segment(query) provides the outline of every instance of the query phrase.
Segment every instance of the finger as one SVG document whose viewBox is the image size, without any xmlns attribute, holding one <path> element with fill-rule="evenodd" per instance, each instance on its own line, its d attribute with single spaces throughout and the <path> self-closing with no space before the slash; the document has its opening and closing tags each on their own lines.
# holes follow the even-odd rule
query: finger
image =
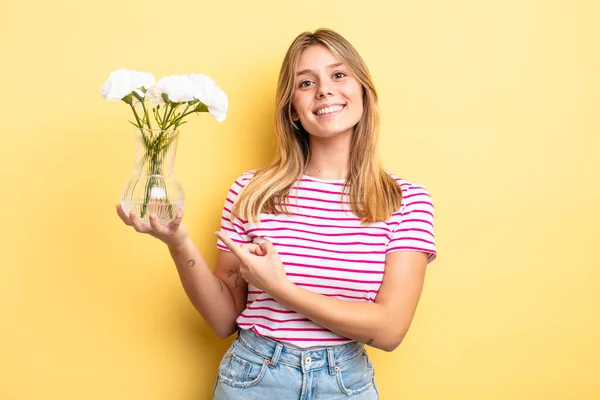
<svg viewBox="0 0 600 400">
<path fill-rule="evenodd" d="M 252 276 L 251 275 L 247 266 L 246 265 L 241 263 L 240 265 L 239 272 L 243 280 L 247 282 L 248 278 Z"/>
<path fill-rule="evenodd" d="M 266 254 L 260 246 L 261 245 L 256 245 L 255 249 L 254 250 L 253 254 L 260 256 L 264 256 Z"/>
<path fill-rule="evenodd" d="M 143 222 L 138 218 L 136 214 L 132 211 L 129 215 L 129 217 L 133 226 L 136 231 L 142 233 L 146 233 L 150 232 L 151 228 L 147 225 L 143 224 Z"/>
<path fill-rule="evenodd" d="M 175 217 L 168 225 L 169 228 L 175 230 L 179 227 L 181 223 L 183 218 L 184 212 L 183 206 L 181 206 L 178 211 Z"/>
<path fill-rule="evenodd" d="M 116 207 L 117 213 L 120 218 L 126 225 L 131 226 L 131 222 L 129 218 L 122 208 L 122 207 L 119 203 Z"/>
<path fill-rule="evenodd" d="M 263 251 L 258 244 L 253 243 L 251 244 L 244 244 L 238 245 L 244 250 L 246 250 L 252 254 L 259 256 L 260 256 L 264 255 Z"/>
<path fill-rule="evenodd" d="M 269 241 L 266 241 L 259 243 L 259 245 L 264 254 L 264 255 L 269 254 L 276 252 L 274 245 L 270 242 Z"/>
<path fill-rule="evenodd" d="M 231 239 L 230 239 L 228 235 L 222 232 L 214 232 L 215 235 L 228 247 L 231 252 L 235 255 L 243 262 L 247 259 L 248 253 L 244 252 L 244 250 L 236 243 Z"/>
<path fill-rule="evenodd" d="M 150 225 L 152 229 L 153 233 L 158 234 L 164 233 L 164 229 L 162 225 L 160 224 L 158 219 L 155 214 L 151 214 L 149 217 Z"/>
<path fill-rule="evenodd" d="M 255 249 L 251 246 L 254 246 L 254 244 L 240 244 L 239 246 L 244 252 L 251 253 L 255 251 Z"/>
</svg>

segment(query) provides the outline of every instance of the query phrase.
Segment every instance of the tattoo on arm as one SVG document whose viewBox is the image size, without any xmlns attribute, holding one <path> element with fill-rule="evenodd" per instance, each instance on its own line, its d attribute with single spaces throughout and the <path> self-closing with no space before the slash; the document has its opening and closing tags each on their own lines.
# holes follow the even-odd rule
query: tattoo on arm
<svg viewBox="0 0 600 400">
<path fill-rule="evenodd" d="M 230 278 L 234 279 L 234 288 L 236 288 L 238 287 L 238 283 L 237 283 L 240 276 L 239 269 L 232 269 L 227 272 L 227 277 Z"/>
<path fill-rule="evenodd" d="M 188 262 L 188 266 L 193 267 L 195 265 L 195 261 L 194 259 L 190 259 Z"/>
<path fill-rule="evenodd" d="M 366 341 L 366 345 L 367 345 L 371 346 L 374 342 L 374 339 L 370 339 L 367 343 Z"/>
</svg>

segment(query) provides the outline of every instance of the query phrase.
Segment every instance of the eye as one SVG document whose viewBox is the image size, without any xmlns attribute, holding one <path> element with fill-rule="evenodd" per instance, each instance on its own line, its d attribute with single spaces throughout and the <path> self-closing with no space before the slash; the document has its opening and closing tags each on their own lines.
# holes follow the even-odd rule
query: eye
<svg viewBox="0 0 600 400">
<path fill-rule="evenodd" d="M 337 72 L 333 74 L 334 78 L 339 79 L 340 79 L 347 76 L 348 75 L 343 72 Z"/>
<path fill-rule="evenodd" d="M 314 83 L 310 81 L 303 81 L 299 84 L 299 88 L 306 88 L 312 85 Z"/>
</svg>

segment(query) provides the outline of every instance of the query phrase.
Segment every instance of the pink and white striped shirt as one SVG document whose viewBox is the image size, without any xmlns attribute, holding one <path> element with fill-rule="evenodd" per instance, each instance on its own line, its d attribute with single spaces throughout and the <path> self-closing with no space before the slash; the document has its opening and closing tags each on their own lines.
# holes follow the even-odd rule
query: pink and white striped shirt
<svg viewBox="0 0 600 400">
<path fill-rule="evenodd" d="M 343 181 L 322 180 L 305 176 L 297 181 L 290 193 L 288 206 L 291 216 L 260 213 L 260 225 L 248 223 L 235 217 L 232 224 L 230 218 L 232 206 L 240 192 L 253 177 L 254 172 L 244 172 L 233 184 L 228 194 L 222 214 L 221 227 L 236 243 L 258 243 L 265 240 L 272 242 L 279 254 L 288 278 L 295 284 L 305 289 L 345 301 L 374 302 L 384 275 L 386 254 L 396 251 L 421 251 L 429 254 L 429 263 L 436 258 L 436 250 L 433 225 L 434 211 L 432 200 L 425 188 L 391 175 L 402 188 L 403 197 L 400 209 L 391 216 L 387 221 L 361 225 L 360 221 L 349 209 L 347 194 L 342 194 Z M 247 307 L 237 319 L 238 326 L 298 347 L 328 346 L 347 343 L 353 340 L 338 335 L 312 322 L 304 316 L 277 303 L 272 297 L 252 285 L 248 285 Z M 219 249 L 229 251 L 219 239 L 217 245 Z"/>
</svg>

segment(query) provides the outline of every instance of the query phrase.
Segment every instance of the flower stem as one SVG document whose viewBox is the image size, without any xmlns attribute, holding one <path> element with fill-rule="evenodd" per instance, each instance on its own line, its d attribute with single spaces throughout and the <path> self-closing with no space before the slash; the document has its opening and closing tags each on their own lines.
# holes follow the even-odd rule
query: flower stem
<svg viewBox="0 0 600 400">
<path fill-rule="evenodd" d="M 141 103 L 143 108 L 146 121 L 147 124 L 149 129 L 153 129 L 152 128 L 150 120 L 147 109 L 146 110 L 145 103 L 145 99 L 141 101 Z"/>
<path fill-rule="evenodd" d="M 143 123 L 141 122 L 137 113 L 134 106 L 131 103 L 130 106 L 132 109 L 137 122 L 140 129 L 143 129 Z"/>
<path fill-rule="evenodd" d="M 157 108 L 153 108 L 153 111 L 154 117 L 157 122 L 157 123 L 162 130 L 163 121 L 161 119 L 159 109 L 160 105 L 158 105 Z"/>
<path fill-rule="evenodd" d="M 167 130 L 171 123 L 170 124 L 171 117 L 175 110 L 179 107 L 179 103 L 169 103 L 169 111 L 166 118 L 163 120 L 164 124 L 163 125 L 162 130 Z"/>
<path fill-rule="evenodd" d="M 161 124 L 161 129 L 164 130 L 165 130 L 165 125 L 168 120 L 167 117 L 167 112 L 168 110 L 170 115 L 170 110 L 172 107 L 172 106 L 170 107 L 169 104 L 165 103 L 164 115 Z"/>
<path fill-rule="evenodd" d="M 174 121 L 173 120 L 174 126 L 173 130 L 174 129 L 175 131 L 182 120 L 187 115 L 186 113 L 190 106 L 190 104 L 188 103 L 181 116 Z"/>
</svg>

